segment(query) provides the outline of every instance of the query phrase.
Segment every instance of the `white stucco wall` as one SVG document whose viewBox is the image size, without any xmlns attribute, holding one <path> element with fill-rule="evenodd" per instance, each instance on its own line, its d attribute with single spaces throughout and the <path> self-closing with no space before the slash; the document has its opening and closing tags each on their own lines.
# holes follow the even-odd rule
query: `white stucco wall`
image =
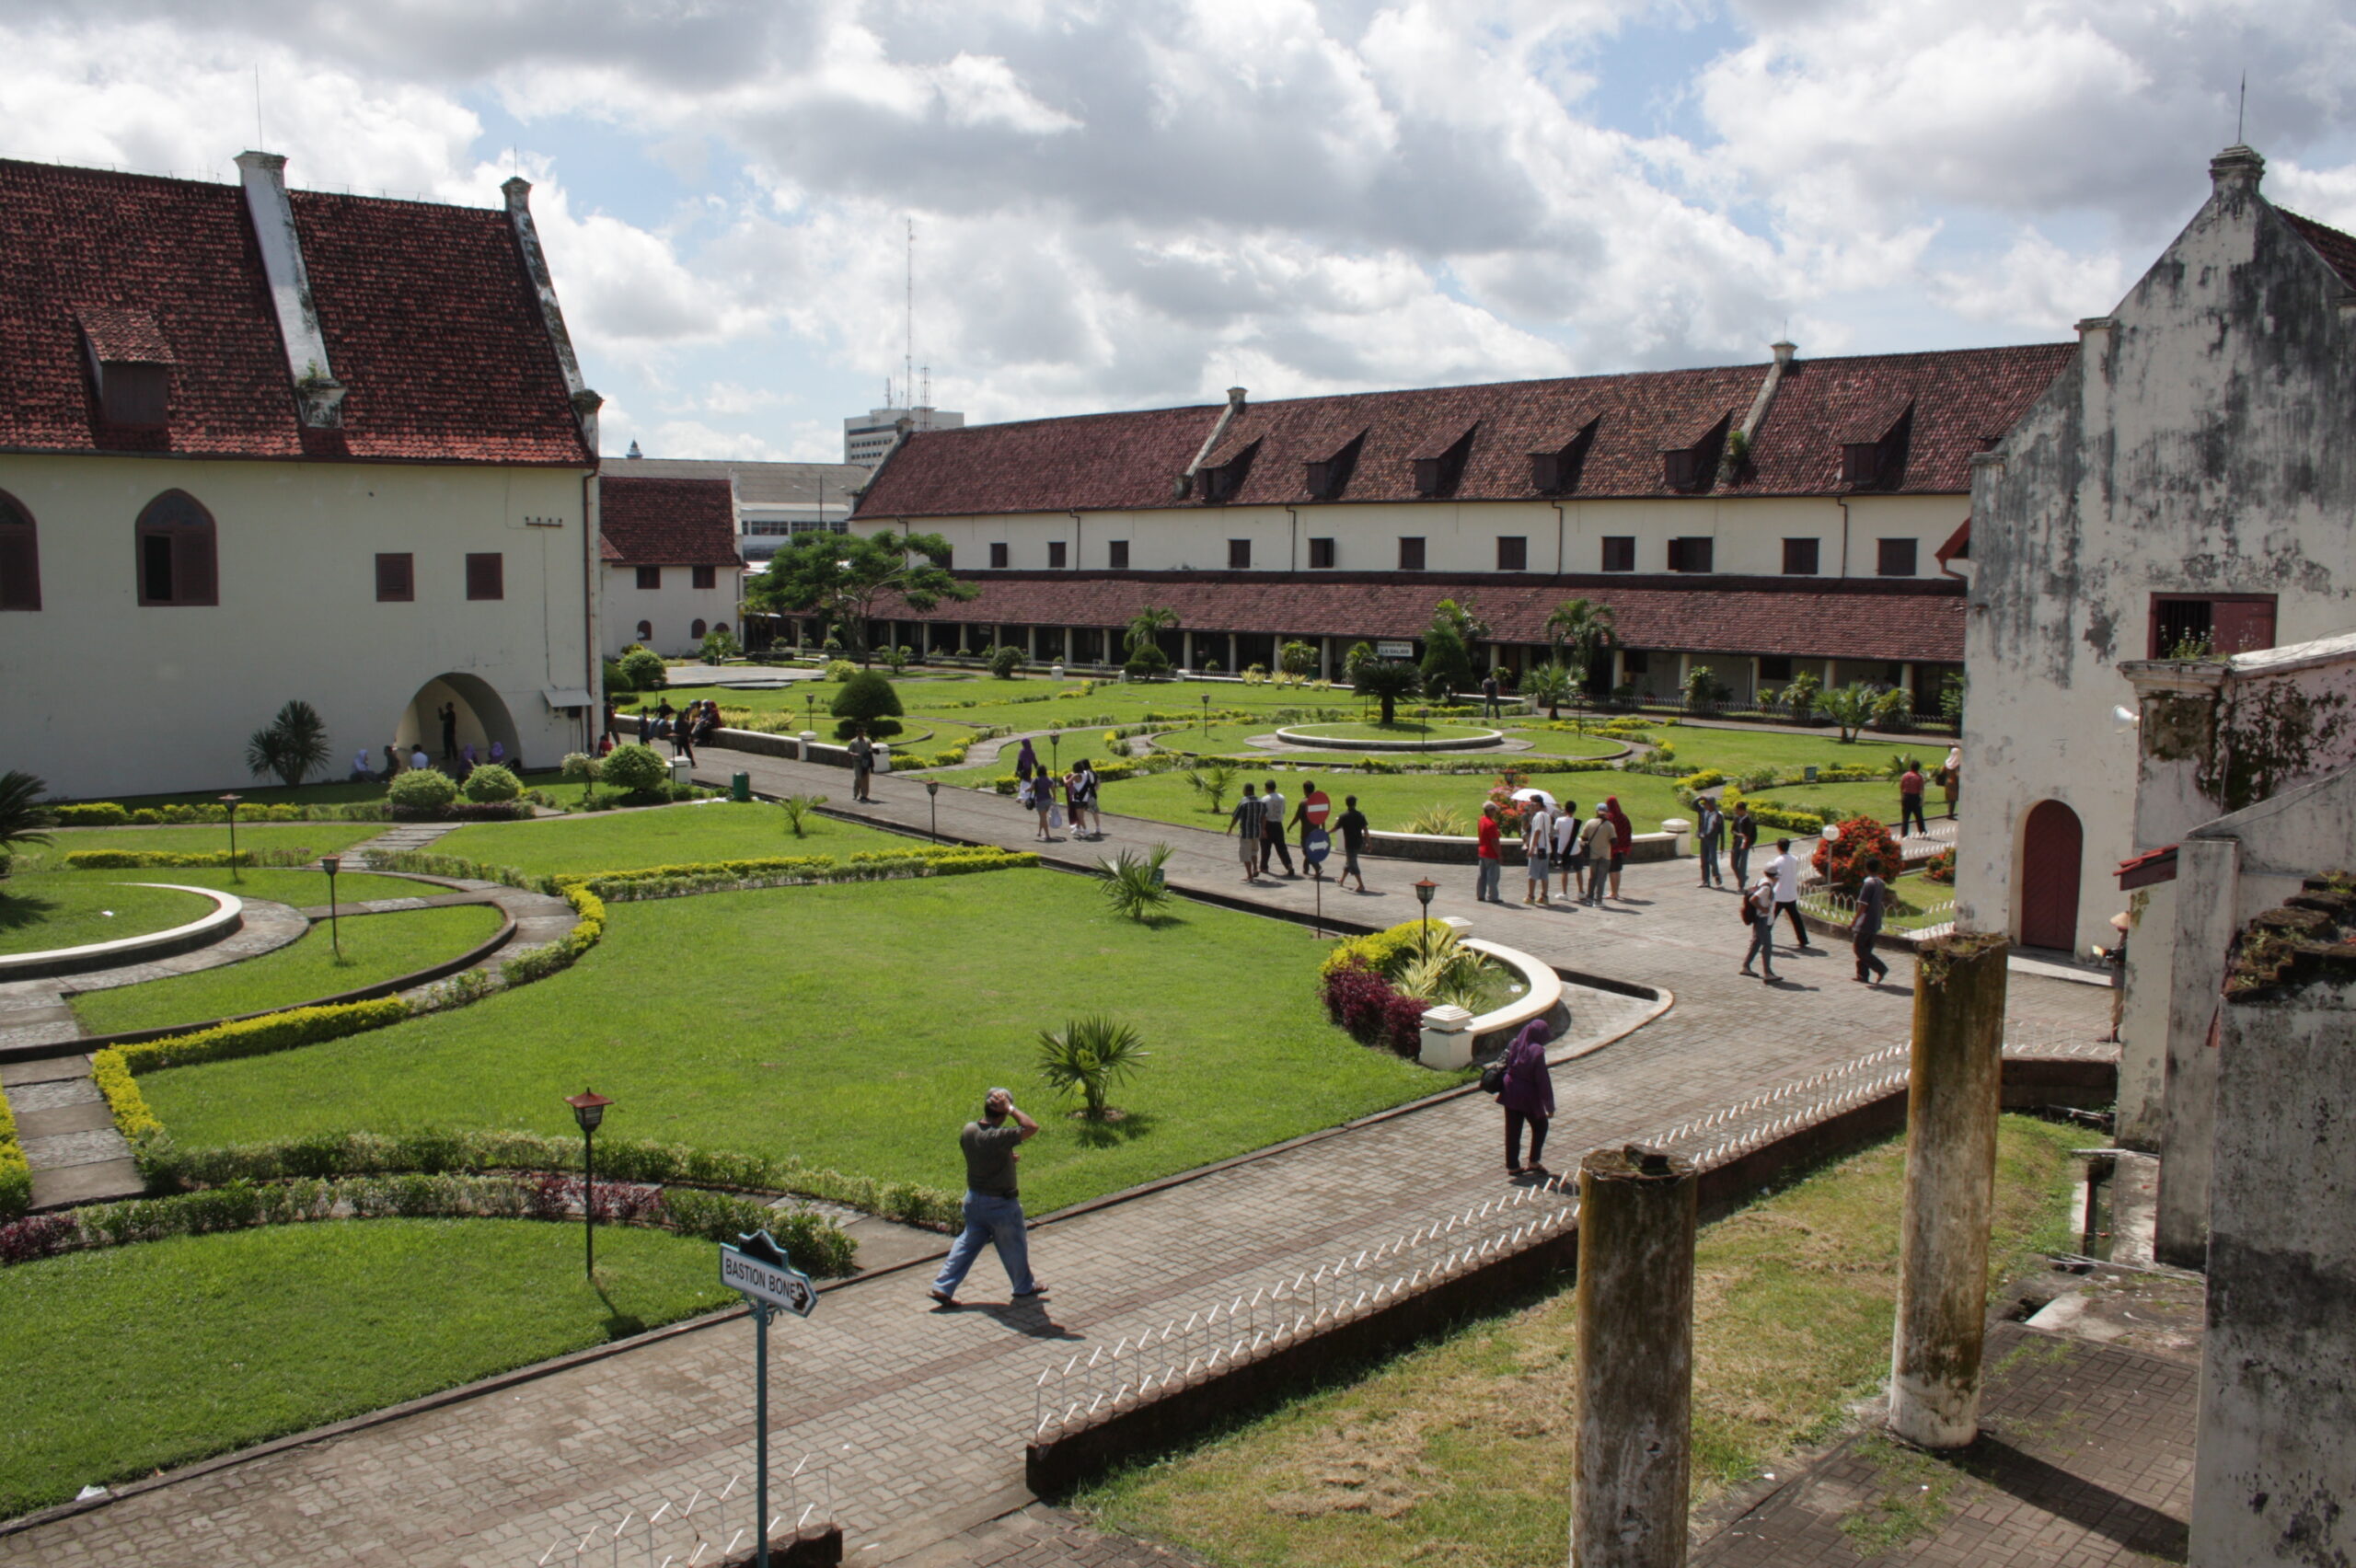
<svg viewBox="0 0 2356 1568">
<path fill-rule="evenodd" d="M 254 785 L 241 756 L 247 737 L 291 698 L 309 701 L 328 721 L 339 779 L 357 746 L 378 749 L 416 721 L 410 709 L 427 684 L 447 674 L 502 704 L 526 762 L 548 761 L 582 744 L 583 725 L 548 708 L 543 688 L 595 688 L 587 641 L 582 469 L 0 455 L 0 486 L 23 504 L 38 524 L 42 609 L 0 614 L 0 665 L 9 695 L 6 725 L 10 762 L 44 777 L 56 795 L 85 798 Z M 140 607 L 137 599 L 135 520 L 149 501 L 177 488 L 204 504 L 217 525 L 218 605 Z M 378 551 L 414 556 L 414 601 L 377 603 L 374 559 Z M 502 600 L 467 599 L 465 555 L 492 550 L 504 556 Z M 429 747 L 438 747 L 437 687 L 422 716 Z M 461 737 L 487 742 L 499 730 L 469 714 Z"/>
<path fill-rule="evenodd" d="M 1711 536 L 1715 574 L 1781 576 L 1785 536 L 1819 539 L 1819 576 L 1875 577 L 1880 537 L 1911 537 L 1916 541 L 1916 578 L 1939 576 L 1933 554 L 1966 518 L 1964 496 L 1865 496 L 1830 498 L 1730 497 L 1579 502 L 1502 502 L 1302 504 L 1299 506 L 1183 506 L 1144 511 L 1066 513 L 907 520 L 907 531 L 937 533 L 951 542 L 959 571 L 988 571 L 991 543 L 1007 543 L 1009 570 L 1047 570 L 1050 542 L 1064 543 L 1067 569 L 1106 571 L 1113 540 L 1129 542 L 1128 571 L 1227 571 L 1230 539 L 1250 539 L 1253 571 L 1308 571 L 1311 536 L 1335 539 L 1334 571 L 1396 571 L 1402 536 L 1424 538 L 1426 572 L 1495 572 L 1501 535 L 1525 538 L 1528 572 L 1585 574 L 1601 571 L 1601 541 L 1606 536 L 1634 537 L 1636 574 L 1663 574 L 1671 537 Z M 886 519 L 869 517 L 854 526 L 869 530 Z"/>
<path fill-rule="evenodd" d="M 2111 316 L 2085 325 L 2081 355 L 1975 471 L 1964 802 L 1958 853 L 1958 927 L 2019 935 L 2023 829 L 2029 810 L 2048 798 L 2070 805 L 2083 826 L 2075 947 L 2104 940 L 2110 916 L 2126 906 L 2114 870 L 2131 851 L 2138 745 L 2134 728 L 2113 715 L 2135 700 L 2117 664 L 2145 657 L 2153 593 L 2275 594 L 2277 645 L 2323 637 L 2356 624 L 2356 452 L 2337 434 L 2356 421 L 2356 322 L 2339 303 L 2348 288 L 2254 191 L 2225 187 L 2213 196 Z"/>
<path fill-rule="evenodd" d="M 637 628 L 641 620 L 650 623 L 653 631 L 647 646 L 667 657 L 691 656 L 700 651 L 700 639 L 691 635 L 693 623 L 700 618 L 710 629 L 723 623 L 741 637 L 738 610 L 741 595 L 741 571 L 722 566 L 715 570 L 715 588 L 693 589 L 693 568 L 675 564 L 661 568 L 661 587 L 651 590 L 638 587 L 636 567 L 607 562 L 602 566 L 603 602 L 601 628 L 605 656 L 613 657 L 631 642 L 640 640 Z"/>
</svg>

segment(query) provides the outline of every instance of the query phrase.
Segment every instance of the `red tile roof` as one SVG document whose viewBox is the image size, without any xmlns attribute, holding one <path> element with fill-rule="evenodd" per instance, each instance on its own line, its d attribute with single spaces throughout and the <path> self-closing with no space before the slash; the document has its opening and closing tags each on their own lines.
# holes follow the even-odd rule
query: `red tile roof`
<svg viewBox="0 0 2356 1568">
<path fill-rule="evenodd" d="M 1597 428 L 1570 494 L 1581 497 L 1670 496 L 1660 452 L 1690 445 L 1724 418 L 1747 415 L 1769 367 L 1746 365 L 1246 403 L 1221 435 L 1211 466 L 1253 453 L 1234 504 L 1311 504 L 1304 467 L 1366 432 L 1342 502 L 1415 501 L 1413 458 L 1436 455 L 1473 426 L 1465 467 L 1449 500 L 1535 500 L 1530 454 L 1558 451 L 1591 421 Z M 1893 490 L 1902 493 L 1968 494 L 1969 456 L 2004 433 L 2075 352 L 2074 343 L 1791 362 L 1739 474 L 1715 490 L 1725 496 L 1842 494 L 1841 440 L 1863 424 L 1914 408 Z M 862 519 L 1168 507 L 1175 483 L 1212 430 L 1224 404 L 1028 421 L 913 433 L 875 475 L 858 508 Z"/>
<path fill-rule="evenodd" d="M 505 212 L 296 191 L 290 196 L 332 372 L 348 388 L 341 431 L 305 431 L 241 187 L 0 160 L 0 450 L 74 453 L 127 449 L 255 458 L 329 457 L 581 465 L 595 462 L 583 443 Z M 86 329 L 167 354 L 173 365 L 167 425 L 160 431 L 121 432 L 101 425 L 80 335 Z"/>
<path fill-rule="evenodd" d="M 1725 579 L 1706 588 L 1665 579 L 1398 577 L 1392 574 L 1317 574 L 1314 578 L 1262 573 L 1111 574 L 967 575 L 981 591 L 977 598 L 917 612 L 901 604 L 877 610 L 880 618 L 1010 625 L 1120 627 L 1147 603 L 1174 608 L 1184 629 L 1357 638 L 1420 638 L 1442 596 L 1472 601 L 1498 642 L 1543 644 L 1545 619 L 1565 597 L 1583 596 L 1611 605 L 1622 642 L 1629 648 L 1958 663 L 1963 658 L 1965 600 L 1956 583 L 1864 583 L 1826 580 L 1812 587 L 1789 579 Z"/>
<path fill-rule="evenodd" d="M 608 473 L 599 480 L 601 555 L 605 560 L 627 565 L 715 565 L 739 568 L 745 565 L 736 549 L 731 486 L 728 480 L 624 477 Z"/>
<path fill-rule="evenodd" d="M 2356 237 L 2309 218 L 2278 207 L 2275 211 L 2301 235 L 2351 288 L 2356 288 Z"/>
<path fill-rule="evenodd" d="M 82 305 L 74 311 L 96 357 L 105 363 L 142 363 L 169 364 L 173 359 L 170 347 L 148 311 Z"/>
</svg>

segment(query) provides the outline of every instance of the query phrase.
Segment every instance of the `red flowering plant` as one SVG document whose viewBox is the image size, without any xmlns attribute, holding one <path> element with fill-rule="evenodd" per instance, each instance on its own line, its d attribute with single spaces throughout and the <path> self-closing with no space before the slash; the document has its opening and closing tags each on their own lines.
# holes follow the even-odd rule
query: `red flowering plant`
<svg viewBox="0 0 2356 1568">
<path fill-rule="evenodd" d="M 1863 882 L 1865 862 L 1873 860 L 1885 879 L 1895 877 L 1903 862 L 1899 846 L 1883 823 L 1870 817 L 1860 816 L 1841 822 L 1819 840 L 1811 862 L 1819 877 L 1843 893 L 1854 894 Z"/>
<path fill-rule="evenodd" d="M 1330 969 L 1322 982 L 1323 1000 L 1330 1017 L 1362 1044 L 1384 1046 L 1403 1056 L 1415 1056 L 1420 1049 L 1421 1019 L 1427 1003 L 1403 995 L 1378 972 L 1355 959 Z"/>
<path fill-rule="evenodd" d="M 1955 879 L 1956 852 L 1952 847 L 1942 851 L 1931 860 L 1924 870 L 1923 875 L 1927 882 L 1943 884 L 1951 884 Z"/>
<path fill-rule="evenodd" d="M 1501 830 L 1509 834 L 1519 834 L 1527 804 L 1513 798 L 1516 792 L 1528 787 L 1529 776 L 1523 772 L 1508 770 L 1499 775 L 1488 793 L 1488 802 L 1496 807 Z"/>
</svg>

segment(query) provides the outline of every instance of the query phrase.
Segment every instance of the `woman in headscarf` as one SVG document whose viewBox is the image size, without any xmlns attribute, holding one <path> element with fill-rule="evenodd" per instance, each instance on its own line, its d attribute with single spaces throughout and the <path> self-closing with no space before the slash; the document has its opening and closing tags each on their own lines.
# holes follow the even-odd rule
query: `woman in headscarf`
<svg viewBox="0 0 2356 1568">
<path fill-rule="evenodd" d="M 1032 742 L 1028 737 L 1022 742 L 1015 767 L 1015 776 L 1019 781 L 1027 782 L 1040 770 Z"/>
<path fill-rule="evenodd" d="M 1940 779 L 1947 809 L 1946 815 L 1949 820 L 1955 820 L 1959 791 L 1959 778 L 1962 761 L 1962 755 L 1959 744 L 1951 748 L 1940 771 Z"/>
<path fill-rule="evenodd" d="M 1505 1078 L 1498 1099 L 1505 1111 L 1507 1168 L 1508 1174 L 1546 1173 L 1541 1159 L 1555 1101 L 1545 1049 L 1552 1032 L 1542 1018 L 1527 1024 L 1509 1047 L 1504 1060 Z M 1520 1149 L 1524 1123 L 1530 1129 L 1530 1159 L 1526 1168 L 1520 1159 Z"/>
<path fill-rule="evenodd" d="M 1617 900 L 1621 895 L 1621 875 L 1633 847 L 1633 823 L 1620 804 L 1616 796 L 1607 796 L 1605 803 L 1608 817 L 1612 825 L 1613 837 L 1609 871 L 1610 896 Z"/>
</svg>

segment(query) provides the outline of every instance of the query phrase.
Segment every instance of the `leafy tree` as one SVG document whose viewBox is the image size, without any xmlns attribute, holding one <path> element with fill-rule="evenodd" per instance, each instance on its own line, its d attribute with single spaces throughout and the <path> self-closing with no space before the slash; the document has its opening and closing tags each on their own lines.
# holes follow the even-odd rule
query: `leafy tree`
<svg viewBox="0 0 2356 1568">
<path fill-rule="evenodd" d="M 1344 678 L 1354 685 L 1361 669 L 1377 659 L 1376 651 L 1369 641 L 1361 640 L 1353 644 L 1345 652 L 1343 663 Z"/>
<path fill-rule="evenodd" d="M 1128 621 L 1125 638 L 1125 651 L 1133 652 L 1147 645 L 1158 646 L 1158 635 L 1161 630 L 1174 628 L 1179 625 L 1179 615 L 1174 609 L 1149 605 L 1141 607 Z"/>
<path fill-rule="evenodd" d="M 1795 721 L 1806 721 L 1819 704 L 1822 686 L 1821 679 L 1810 672 L 1802 672 L 1784 689 L 1783 699 Z"/>
<path fill-rule="evenodd" d="M 841 686 L 829 709 L 837 720 L 837 736 L 847 738 L 861 726 L 871 737 L 883 737 L 896 733 L 902 729 L 897 720 L 905 710 L 893 683 L 882 674 L 871 670 L 858 673 Z"/>
<path fill-rule="evenodd" d="M 664 790 L 668 778 L 668 768 L 664 759 L 650 746 L 632 742 L 618 746 L 603 759 L 603 780 L 633 796 L 651 796 Z"/>
<path fill-rule="evenodd" d="M 330 759 L 327 728 L 317 710 L 307 703 L 295 698 L 284 704 L 270 724 L 255 732 L 248 741 L 246 763 L 254 776 L 262 778 L 275 774 L 288 789 L 298 787 L 310 773 L 325 768 Z"/>
<path fill-rule="evenodd" d="M 1153 678 L 1166 674 L 1170 667 L 1170 659 L 1155 642 L 1148 641 L 1131 646 L 1123 669 L 1134 679 Z"/>
<path fill-rule="evenodd" d="M 629 690 L 649 691 L 662 688 L 667 685 L 667 667 L 660 655 L 641 647 L 625 653 L 620 662 L 620 668 Z"/>
<path fill-rule="evenodd" d="M 1561 703 L 1573 697 L 1577 688 L 1570 671 L 1559 663 L 1549 662 L 1534 665 L 1523 674 L 1519 687 L 1521 695 L 1546 708 L 1550 720 L 1558 719 Z"/>
<path fill-rule="evenodd" d="M 1545 622 L 1544 628 L 1553 650 L 1554 662 L 1562 663 L 1571 674 L 1575 687 L 1583 687 L 1599 655 L 1611 645 L 1615 633 L 1615 616 L 1610 605 L 1577 596 L 1560 603 Z"/>
<path fill-rule="evenodd" d="M 883 529 L 871 536 L 811 533 L 797 536 L 778 551 L 748 601 L 752 607 L 789 613 L 822 613 L 835 621 L 848 639 L 849 652 L 866 661 L 866 629 L 881 601 L 893 594 L 917 610 L 930 611 L 941 599 L 971 600 L 979 590 L 953 577 L 948 570 L 952 548 L 942 536 L 929 534 L 901 536 Z"/>
<path fill-rule="evenodd" d="M 741 653 L 742 648 L 734 634 L 725 629 L 715 629 L 707 633 L 701 641 L 699 654 L 703 663 L 709 665 L 717 665 Z"/>
<path fill-rule="evenodd" d="M 1692 710 L 1700 710 L 1717 698 L 1721 689 L 1708 665 L 1691 666 L 1684 682 L 1684 696 L 1687 708 Z"/>
<path fill-rule="evenodd" d="M 1962 673 L 1950 672 L 1943 677 L 1939 696 L 1939 705 L 1942 717 L 1959 731 L 1962 721 L 1967 687 L 1967 676 Z"/>
<path fill-rule="evenodd" d="M 1377 659 L 1361 664 L 1353 680 L 1353 687 L 1358 694 L 1375 698 L 1380 704 L 1380 722 L 1387 726 L 1395 722 L 1395 706 L 1398 699 L 1413 694 L 1421 680 L 1416 666 L 1406 663 Z"/>
<path fill-rule="evenodd" d="M 5 876 L 16 845 L 46 844 L 52 840 L 46 829 L 54 824 L 52 813 L 40 802 L 47 791 L 46 780 L 23 770 L 11 769 L 0 776 L 0 876 Z"/>
<path fill-rule="evenodd" d="M 1283 643 L 1278 651 L 1278 666 L 1286 674 L 1304 678 L 1316 673 L 1319 663 L 1319 651 L 1306 642 L 1296 640 Z"/>
<path fill-rule="evenodd" d="M 1449 607 L 1444 601 L 1441 612 L 1436 614 L 1425 639 L 1426 650 L 1422 668 L 1426 694 L 1443 702 L 1453 693 L 1471 689 L 1476 685 L 1468 647 L 1461 634 L 1457 617 L 1448 613 Z"/>
<path fill-rule="evenodd" d="M 588 805 L 595 782 L 602 773 L 602 759 L 588 753 L 575 752 L 565 755 L 561 764 L 562 777 L 569 781 L 577 780 L 583 784 L 583 805 Z"/>
<path fill-rule="evenodd" d="M 1468 648 L 1491 636 L 1491 628 L 1479 614 L 1473 601 L 1469 596 L 1461 603 L 1453 599 L 1442 599 L 1435 608 L 1435 625 L 1444 621 L 1454 630 L 1459 640 Z"/>
<path fill-rule="evenodd" d="M 1103 1122 L 1110 1108 L 1107 1100 L 1111 1085 L 1132 1075 L 1149 1054 L 1136 1028 L 1102 1016 L 1070 1020 L 1063 1031 L 1040 1032 L 1039 1069 L 1050 1087 L 1064 1093 L 1078 1090 L 1083 1099 L 1085 1118 L 1091 1122 Z"/>
<path fill-rule="evenodd" d="M 914 649 L 905 645 L 899 647 L 882 650 L 882 655 L 889 671 L 895 674 L 902 674 L 914 658 Z"/>
<path fill-rule="evenodd" d="M 1002 645 L 991 649 L 987 655 L 988 666 L 994 677 L 1008 680 L 1015 679 L 1026 660 L 1024 650 L 1012 645 Z"/>
</svg>

